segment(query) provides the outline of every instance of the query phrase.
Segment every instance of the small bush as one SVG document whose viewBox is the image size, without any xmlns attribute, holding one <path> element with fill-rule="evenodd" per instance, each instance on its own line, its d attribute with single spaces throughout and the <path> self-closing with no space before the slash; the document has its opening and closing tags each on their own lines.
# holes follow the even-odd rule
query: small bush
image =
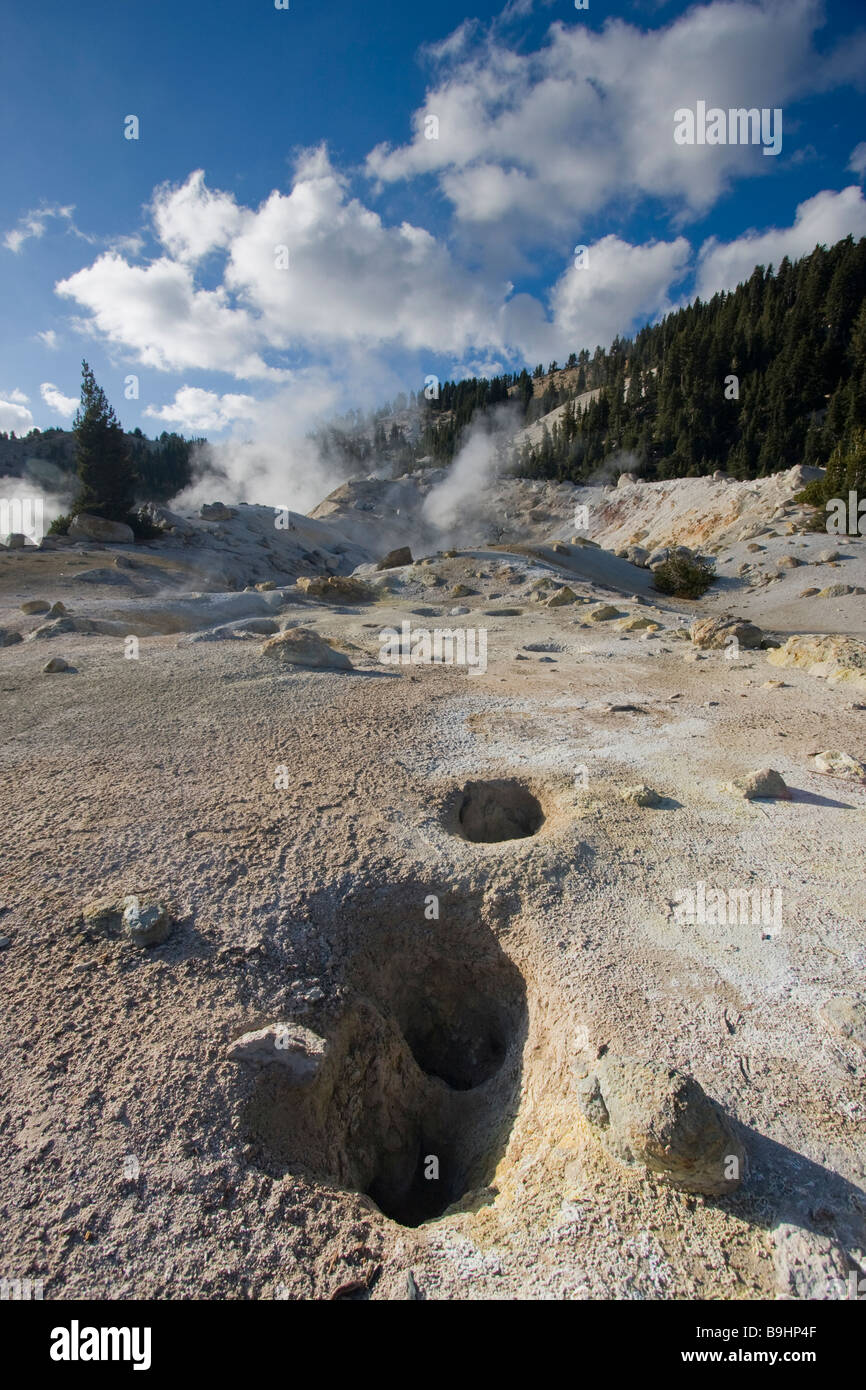
<svg viewBox="0 0 866 1390">
<path fill-rule="evenodd" d="M 827 491 L 826 478 L 811 480 L 801 491 L 794 495 L 793 501 L 800 503 L 818 507 L 822 507 L 830 494 Z"/>
<path fill-rule="evenodd" d="M 679 598 L 697 599 L 703 595 L 715 579 L 715 568 L 712 562 L 691 558 L 675 553 L 654 571 L 654 587 L 661 592 Z"/>
<path fill-rule="evenodd" d="M 164 535 L 163 531 L 156 526 L 139 512 L 134 512 L 127 515 L 124 519 L 133 531 L 136 540 L 143 541 L 158 539 Z"/>
<path fill-rule="evenodd" d="M 49 525 L 48 530 L 48 535 L 66 535 L 72 519 L 72 514 L 57 516 Z"/>
</svg>

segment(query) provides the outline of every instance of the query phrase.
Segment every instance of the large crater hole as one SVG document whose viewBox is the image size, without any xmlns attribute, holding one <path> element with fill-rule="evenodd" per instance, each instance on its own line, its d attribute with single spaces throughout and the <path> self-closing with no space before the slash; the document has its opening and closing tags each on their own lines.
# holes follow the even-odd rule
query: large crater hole
<svg viewBox="0 0 866 1390">
<path fill-rule="evenodd" d="M 508 1139 L 520 1096 L 522 1057 L 527 1027 L 526 986 L 520 971 L 478 919 L 476 908 L 450 906 L 451 918 L 429 925 L 406 921 L 405 896 L 389 925 L 370 924 L 346 965 L 343 1008 L 326 1029 L 330 1049 L 314 1082 L 298 1087 L 276 1067 L 267 1067 L 257 1082 L 248 1113 L 250 1133 L 264 1167 L 297 1168 L 328 1184 L 367 1194 L 385 1216 L 409 1228 L 437 1218 L 469 1195 L 486 1193 Z"/>
<path fill-rule="evenodd" d="M 528 788 L 518 781 L 510 779 L 470 781 L 464 787 L 458 813 L 459 824 L 465 839 L 477 843 L 493 843 L 531 837 L 537 833 L 545 819 L 541 804 Z"/>
</svg>

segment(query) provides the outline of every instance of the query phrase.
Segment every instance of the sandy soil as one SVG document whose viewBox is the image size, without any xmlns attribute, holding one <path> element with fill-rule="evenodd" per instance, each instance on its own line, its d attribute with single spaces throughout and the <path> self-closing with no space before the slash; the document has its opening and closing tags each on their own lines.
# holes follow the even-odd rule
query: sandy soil
<svg viewBox="0 0 866 1390">
<path fill-rule="evenodd" d="M 715 604 L 640 603 L 576 575 L 571 557 L 546 556 L 474 552 L 396 572 L 395 591 L 370 604 L 325 606 L 283 589 L 268 601 L 281 628 L 306 623 L 352 657 L 351 673 L 282 669 L 261 652 L 261 636 L 200 643 L 179 632 L 141 636 L 138 659 L 125 659 L 122 637 L 67 632 L 0 650 L 4 735 L 0 969 L 7 1003 L 0 1025 L 6 1083 L 0 1116 L 5 1275 L 43 1279 L 47 1298 L 813 1298 L 866 1259 L 866 1052 L 827 1025 L 826 1001 L 863 990 L 866 786 L 817 772 L 812 754 L 829 747 L 866 757 L 866 712 L 851 692 L 767 663 L 765 651 L 697 654 L 676 631 Z M 693 1075 L 731 1117 L 748 1150 L 748 1174 L 735 1194 L 713 1199 L 671 1189 L 607 1156 L 577 1107 L 576 1087 L 587 1060 L 603 1052 L 666 1062 Z M 423 1091 L 446 1173 L 464 1175 L 446 1212 L 416 1227 L 388 1217 L 361 1187 L 367 1150 L 395 1154 L 409 1141 L 398 1084 Z M 325 1116 L 307 1113 L 271 1070 L 255 1074 L 226 1058 L 232 1039 L 278 1020 L 298 1021 L 332 1042 L 335 1082 Z M 448 1095 L 422 1079 L 393 1020 L 410 1040 L 431 995 L 451 1026 L 498 1029 L 506 1060 L 491 1081 Z M 0 624 L 30 634 L 46 619 L 15 614 L 23 596 L 63 600 L 73 613 L 117 602 L 111 585 L 87 589 L 62 575 L 114 563 L 112 549 L 0 556 Z M 472 843 L 460 834 L 454 810 L 470 779 L 514 779 L 536 795 L 545 816 L 538 834 L 501 843 Z M 381 662 L 379 630 L 403 623 L 487 628 L 488 670 Z M 80 931 L 83 904 L 133 893 L 167 901 L 178 922 L 166 943 L 146 950 Z M 719 888 L 780 887 L 781 926 L 684 924 L 673 905 L 700 881 Z M 142 611 L 189 585 L 188 549 L 159 544 L 135 554 L 161 575 L 130 571 Z M 794 792 L 790 801 L 741 801 L 720 785 L 760 766 L 776 767 Z M 598 599 L 661 625 L 653 636 L 587 617 Z M 570 582 L 581 602 L 550 609 L 531 595 L 545 573 Z M 666 798 L 657 809 L 624 803 L 622 788 L 644 781 Z M 51 655 L 66 657 L 76 674 L 42 674 Z M 376 1094 L 360 1116 L 356 1098 Z"/>
</svg>

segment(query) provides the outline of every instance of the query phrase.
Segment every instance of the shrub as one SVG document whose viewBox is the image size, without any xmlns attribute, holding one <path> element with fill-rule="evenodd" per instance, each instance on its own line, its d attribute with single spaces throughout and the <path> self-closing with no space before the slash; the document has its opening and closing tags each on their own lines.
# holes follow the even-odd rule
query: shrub
<svg viewBox="0 0 866 1390">
<path fill-rule="evenodd" d="M 697 599 L 703 595 L 715 579 L 715 567 L 711 562 L 674 553 L 662 564 L 654 570 L 654 585 L 660 592 L 679 598 Z"/>
<path fill-rule="evenodd" d="M 139 510 L 126 515 L 123 519 L 132 529 L 136 540 L 143 541 L 158 539 L 164 535 L 163 531 L 157 527 L 144 515 Z"/>
<path fill-rule="evenodd" d="M 48 528 L 48 535 L 66 535 L 73 516 L 68 514 L 66 515 L 60 515 L 51 522 Z"/>
</svg>

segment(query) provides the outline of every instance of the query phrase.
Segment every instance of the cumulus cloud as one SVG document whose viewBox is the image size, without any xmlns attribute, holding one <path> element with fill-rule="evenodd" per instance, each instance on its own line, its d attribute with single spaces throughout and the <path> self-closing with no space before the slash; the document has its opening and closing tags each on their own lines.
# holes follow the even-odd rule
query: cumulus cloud
<svg viewBox="0 0 866 1390">
<path fill-rule="evenodd" d="M 8 392 L 0 393 L 0 431 L 7 432 L 14 431 L 19 434 L 28 432 L 33 426 L 33 417 L 31 411 L 27 408 L 29 399 L 23 392 L 16 388 Z"/>
<path fill-rule="evenodd" d="M 812 91 L 853 79 L 856 67 L 842 54 L 820 55 L 812 38 L 824 20 L 820 0 L 733 0 L 694 7 L 663 28 L 644 31 L 616 19 L 599 31 L 579 23 L 551 25 L 545 44 L 535 53 L 510 48 L 495 25 L 476 43 L 463 25 L 453 43 L 431 51 L 442 69 L 412 119 L 413 139 L 403 147 L 377 146 L 367 158 L 368 173 L 385 183 L 432 173 L 452 204 L 458 223 L 483 238 L 539 240 L 578 231 L 587 218 L 612 206 L 651 197 L 677 206 L 684 215 L 703 215 L 738 177 L 768 174 L 773 164 L 752 145 L 682 146 L 673 142 L 674 112 L 704 99 L 708 107 L 780 107 Z M 438 138 L 429 138 L 431 114 L 438 118 Z M 860 35 L 848 45 L 863 56 L 863 39 Z"/>
<path fill-rule="evenodd" d="M 76 302 L 89 316 L 86 326 L 157 370 L 211 369 L 228 372 L 239 379 L 288 379 L 288 369 L 265 359 L 316 350 L 390 344 L 403 348 L 459 353 L 477 343 L 491 342 L 505 285 L 491 286 L 453 261 L 447 249 L 424 229 L 405 222 L 392 227 L 347 191 L 346 180 L 335 171 L 322 148 L 303 158 L 290 194 L 274 191 L 257 209 L 239 207 L 230 195 L 209 190 L 198 170 L 180 188 L 161 187 L 154 198 L 154 226 L 165 252 L 147 265 L 137 265 L 111 251 L 57 285 L 57 293 Z M 226 256 L 222 281 L 214 290 L 196 284 L 196 262 L 217 248 Z"/>
<path fill-rule="evenodd" d="M 552 346 L 556 349 L 553 356 L 561 356 L 576 344 L 582 347 L 607 346 L 616 335 L 627 331 L 635 320 L 652 320 L 671 309 L 670 293 L 672 285 L 684 275 L 691 261 L 691 246 L 685 237 L 679 237 L 672 241 L 633 245 L 610 234 L 587 248 L 582 264 L 576 258 L 554 287 L 550 297 L 553 319 Z"/>
<path fill-rule="evenodd" d="M 704 299 L 718 291 L 732 288 L 749 277 L 756 264 L 777 266 L 785 256 L 792 260 L 808 254 L 819 244 L 830 245 L 850 234 L 856 238 L 866 235 L 866 201 L 860 188 L 854 185 L 837 192 L 825 190 L 798 205 L 793 225 L 785 228 L 772 228 L 761 232 L 751 231 L 726 244 L 712 237 L 703 243 L 699 255 L 695 292 Z"/>
<path fill-rule="evenodd" d="M 53 383 L 45 382 L 40 385 L 40 393 L 43 400 L 53 413 L 67 419 L 71 419 L 78 407 L 79 402 L 78 398 L 65 396 Z"/>
<path fill-rule="evenodd" d="M 390 226 L 349 192 L 322 148 L 303 157 L 290 193 L 272 192 L 256 209 L 239 206 L 230 195 L 210 190 L 199 170 L 177 188 L 161 187 L 154 196 L 155 226 L 166 243 L 162 254 L 146 265 L 135 265 L 111 251 L 58 285 L 56 290 L 89 312 L 89 328 L 158 370 L 220 370 L 240 380 L 291 381 L 298 367 L 276 365 L 305 355 L 328 361 L 341 380 L 347 375 L 347 354 L 377 354 L 389 349 L 451 356 L 454 361 L 497 364 L 558 355 L 626 333 L 637 318 L 665 311 L 671 283 L 681 274 L 690 249 L 684 238 L 637 247 L 612 235 L 591 244 L 589 270 L 566 269 L 544 303 L 529 294 L 512 295 L 512 284 L 460 265 L 446 245 L 408 221 Z M 197 429 L 222 429 L 250 405 L 249 398 L 219 395 L 185 385 L 172 404 L 150 410 L 162 419 Z M 221 282 L 206 290 L 197 283 L 197 262 L 216 249 L 224 256 Z"/>
<path fill-rule="evenodd" d="M 146 266 L 131 265 L 123 256 L 109 251 L 99 256 L 95 262 L 55 285 L 56 293 L 74 301 L 90 314 L 89 327 L 110 343 L 133 352 L 142 364 L 160 370 L 210 369 L 228 372 L 240 378 L 279 378 L 280 372 L 268 366 L 257 351 L 264 338 L 253 316 L 245 309 L 233 307 L 224 288 L 208 291 L 196 287 L 191 269 L 164 255 Z"/>
<path fill-rule="evenodd" d="M 158 238 L 176 260 L 196 262 L 211 251 L 228 246 L 244 220 L 244 212 L 230 195 L 212 191 L 206 187 L 204 171 L 200 169 L 193 172 L 180 188 L 167 183 L 156 189 L 152 205 L 153 220 Z"/>
<path fill-rule="evenodd" d="M 849 170 L 862 176 L 866 170 L 866 142 L 860 142 L 852 152 L 847 167 Z"/>
<path fill-rule="evenodd" d="M 58 336 L 55 330 L 51 329 L 37 332 L 35 336 L 50 350 L 55 350 L 59 347 Z"/>
<path fill-rule="evenodd" d="M 212 433 L 221 431 L 239 420 L 250 420 L 255 419 L 259 403 L 250 395 L 228 393 L 223 395 L 200 388 L 184 387 L 176 392 L 173 401 L 161 407 L 148 406 L 144 412 L 146 416 L 168 422 L 184 430 L 195 433 Z"/>
</svg>

